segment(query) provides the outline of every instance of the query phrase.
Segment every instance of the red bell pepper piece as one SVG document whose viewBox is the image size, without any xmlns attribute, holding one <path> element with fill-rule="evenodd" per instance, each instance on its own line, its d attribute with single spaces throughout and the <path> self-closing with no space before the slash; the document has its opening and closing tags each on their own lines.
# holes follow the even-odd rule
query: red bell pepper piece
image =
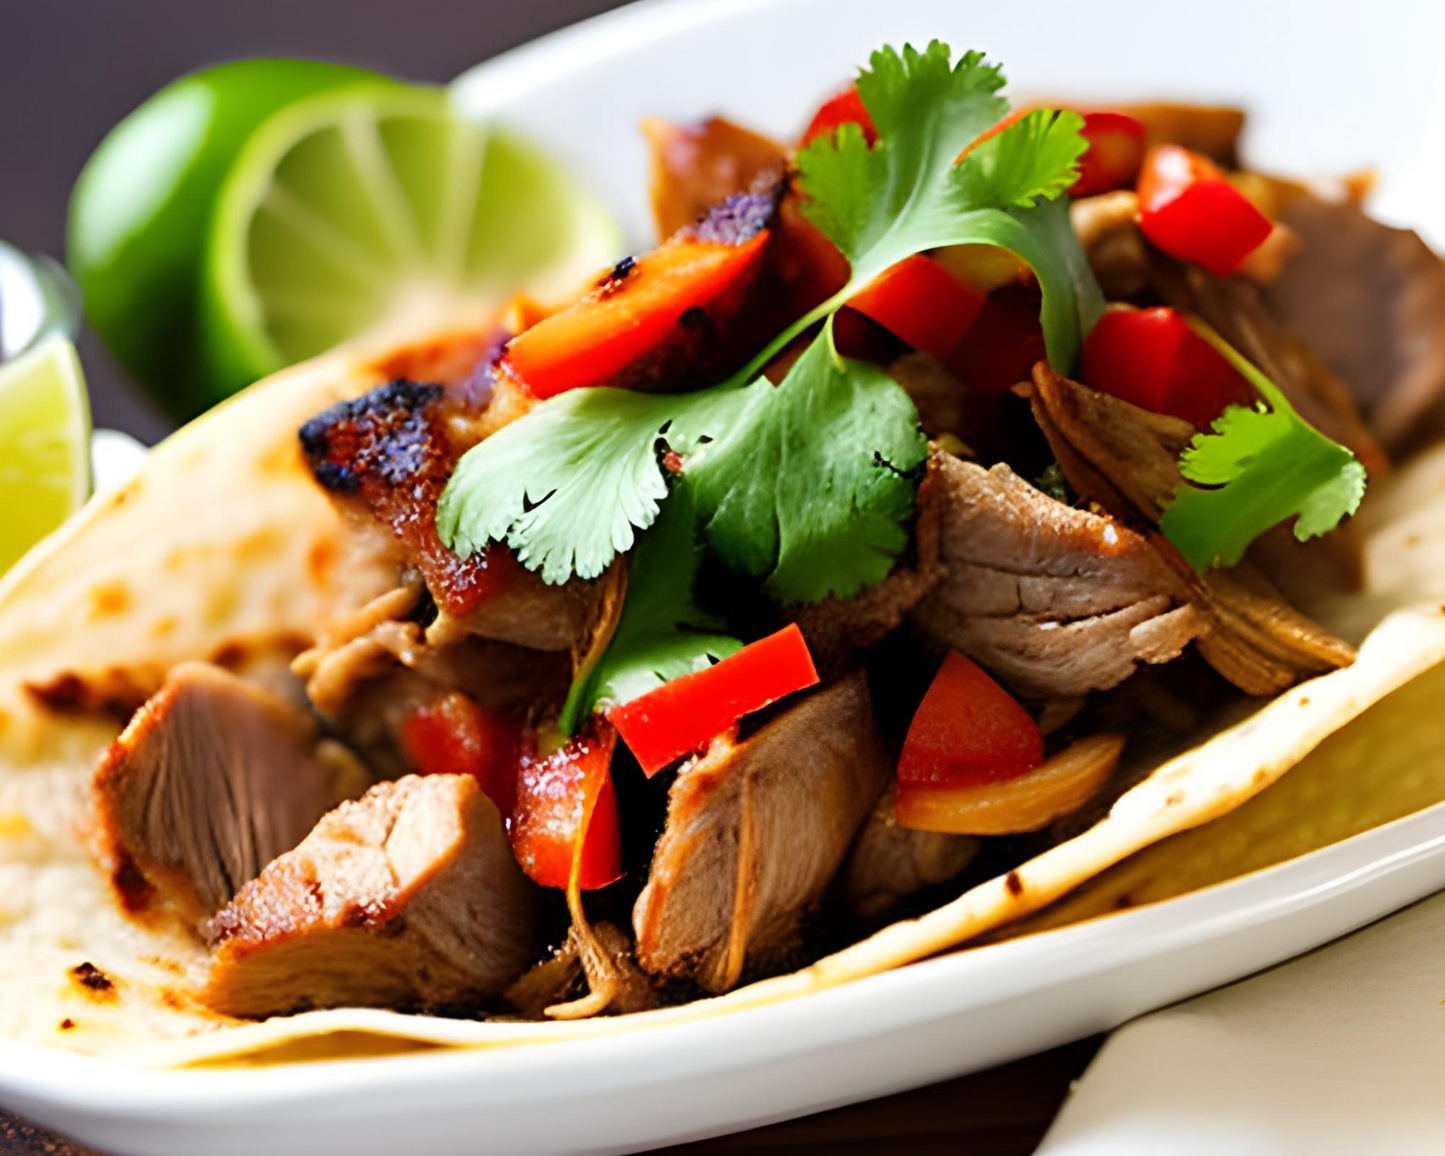
<svg viewBox="0 0 1445 1156">
<path fill-rule="evenodd" d="M 1111 309 L 1103 315 L 1083 343 L 1081 360 L 1082 378 L 1087 384 L 1147 410 L 1183 418 L 1199 428 L 1207 428 L 1230 404 L 1251 405 L 1255 394 L 1243 377 L 1210 345 L 1190 329 L 1184 318 L 1170 307 L 1142 309 Z"/>
<path fill-rule="evenodd" d="M 796 691 L 817 684 L 819 678 L 801 632 L 794 623 L 779 631 L 752 643 L 711 667 L 677 678 L 629 702 L 612 708 L 607 715 L 649 777 L 682 755 L 698 750 L 744 716 Z"/>
<path fill-rule="evenodd" d="M 1146 131 L 1144 125 L 1133 117 L 1124 114 L 1108 112 L 1083 113 L 1084 123 L 1081 133 L 1089 146 L 1079 161 L 1080 176 L 1069 190 L 1070 195 L 1077 197 L 1093 195 L 1131 186 L 1139 173 L 1145 153 Z"/>
<path fill-rule="evenodd" d="M 1210 159 L 1173 144 L 1153 146 L 1145 156 L 1138 186 L 1140 228 L 1151 243 L 1172 256 L 1198 263 L 1218 277 L 1233 273 L 1245 257 L 1263 243 L 1273 227 L 1268 218 L 1226 180 L 1221 170 Z"/>
<path fill-rule="evenodd" d="M 1044 742 L 1037 724 L 1016 700 L 975 663 L 956 651 L 949 651 L 909 726 L 898 766 L 898 792 L 901 800 L 909 791 L 953 789 L 1015 778 L 1033 769 L 1043 761 Z"/>
<path fill-rule="evenodd" d="M 849 299 L 850 306 L 881 324 L 910 345 L 943 359 L 956 347 L 985 306 L 985 296 L 966 287 L 930 257 L 920 253 L 895 264 Z"/>
<path fill-rule="evenodd" d="M 670 242 L 638 258 L 623 262 L 580 301 L 522 332 L 508 344 L 502 365 L 533 397 L 546 398 L 574 388 L 601 384 L 640 360 L 675 333 L 685 312 L 712 304 L 759 260 L 770 233 L 765 229 L 740 244 L 682 239 Z"/>
<path fill-rule="evenodd" d="M 519 740 L 518 728 L 502 715 L 485 709 L 463 693 L 452 692 L 412 713 L 402 725 L 403 745 L 413 769 L 420 774 L 470 774 L 504 815 L 511 814 L 515 801 Z"/>
<path fill-rule="evenodd" d="M 844 123 L 857 123 L 862 129 L 865 140 L 870 147 L 877 142 L 877 131 L 854 85 L 850 86 L 822 104 L 804 132 L 799 148 L 807 146 L 816 136 L 833 133 Z"/>
<path fill-rule="evenodd" d="M 1034 364 L 1046 357 L 1045 341 L 1039 314 L 1041 302 L 1038 287 L 1033 285 L 1011 285 L 990 294 L 982 310 L 946 364 L 958 379 L 971 388 L 985 394 L 1002 394 L 1015 384 L 1029 379 Z"/>
<path fill-rule="evenodd" d="M 601 888 L 621 877 L 621 848 L 616 797 L 609 770 L 617 734 L 605 726 L 597 734 L 583 733 L 549 756 L 522 757 L 518 779 L 516 804 L 509 832 L 515 856 L 526 874 L 542 886 L 566 888 L 575 869 L 581 890 Z"/>
</svg>

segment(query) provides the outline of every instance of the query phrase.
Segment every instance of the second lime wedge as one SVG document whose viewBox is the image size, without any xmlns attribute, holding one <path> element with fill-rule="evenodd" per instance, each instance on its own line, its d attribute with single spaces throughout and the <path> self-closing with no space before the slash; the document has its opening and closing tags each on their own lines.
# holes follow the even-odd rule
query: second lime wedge
<svg viewBox="0 0 1445 1156">
<path fill-rule="evenodd" d="M 32 546 L 82 506 L 89 492 L 90 417 L 85 385 L 75 348 L 65 337 L 57 335 L 0 367 L 0 573 L 8 569 Z"/>
<path fill-rule="evenodd" d="M 342 93 L 308 99 L 275 115 L 248 141 L 220 194 L 205 252 L 201 302 L 206 374 L 214 400 L 284 365 L 311 356 L 375 324 L 401 315 L 473 300 L 481 307 L 523 287 L 542 293 L 569 286 L 617 257 L 621 235 L 602 206 L 551 160 L 515 135 L 456 116 L 441 91 L 407 89 L 388 92 Z"/>
</svg>

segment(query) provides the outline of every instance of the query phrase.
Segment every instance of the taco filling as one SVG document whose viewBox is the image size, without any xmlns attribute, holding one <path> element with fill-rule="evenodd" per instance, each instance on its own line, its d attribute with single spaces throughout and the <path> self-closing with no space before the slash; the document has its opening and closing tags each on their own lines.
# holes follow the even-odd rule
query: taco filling
<svg viewBox="0 0 1445 1156">
<path fill-rule="evenodd" d="M 1369 221 L 1351 188 L 1301 184 L 1239 169 L 1236 114 L 1181 106 L 1009 110 L 996 66 L 938 45 L 880 53 L 789 145 L 717 118 L 689 127 L 648 123 L 659 245 L 620 261 L 567 304 L 518 301 L 492 328 L 389 365 L 295 429 L 311 487 L 339 513 L 349 564 L 383 577 L 367 601 L 335 605 L 293 649 L 289 669 L 196 661 L 121 681 L 152 692 L 105 755 L 91 785 L 98 854 L 130 919 L 181 918 L 206 947 L 198 1001 L 224 1016 L 259 1018 L 327 1007 L 372 1006 L 481 1016 L 574 1018 L 668 1006 L 794 969 L 993 879 L 1017 898 L 1023 864 L 1091 829 L 1130 788 L 1268 699 L 1355 662 L 1360 633 L 1340 638 L 1309 611 L 1355 597 L 1362 579 L 1353 515 L 1437 413 L 1445 382 L 1445 269 L 1414 236 Z M 116 705 L 79 676 L 31 688 L 53 706 Z"/>
</svg>

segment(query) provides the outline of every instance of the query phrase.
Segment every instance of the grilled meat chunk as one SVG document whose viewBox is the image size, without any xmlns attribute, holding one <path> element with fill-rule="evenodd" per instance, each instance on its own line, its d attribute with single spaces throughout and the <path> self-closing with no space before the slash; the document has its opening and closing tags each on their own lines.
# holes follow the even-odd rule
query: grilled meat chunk
<svg viewBox="0 0 1445 1156">
<path fill-rule="evenodd" d="M 648 879 L 633 911 L 639 963 L 652 975 L 691 978 L 712 992 L 731 988 L 746 969 L 782 962 L 796 948 L 801 919 L 818 903 L 858 830 L 886 783 L 891 767 L 878 732 L 865 676 L 857 672 L 789 707 L 742 743 L 716 739 L 706 753 L 684 765 L 670 791 L 667 824 L 656 848 Z"/>
<path fill-rule="evenodd" d="M 641 124 L 651 150 L 651 202 L 659 238 L 665 239 L 699 219 L 710 207 L 735 194 L 746 192 L 761 179 L 774 182 L 786 170 L 787 156 L 781 145 L 716 115 L 696 124 L 675 125 L 650 117 Z"/>
<path fill-rule="evenodd" d="M 1351 663 L 1355 650 L 1291 608 L 1265 576 L 1248 561 L 1198 577 L 1154 528 L 1180 482 L 1178 454 L 1194 431 L 1185 421 L 1152 413 L 1055 374 L 1043 361 L 1036 366 L 1030 392 L 1034 415 L 1073 489 L 1119 519 L 1139 526 L 1188 590 L 1188 598 L 1205 618 L 1196 638 L 1199 652 L 1220 674 L 1248 694 L 1275 694 L 1303 678 Z"/>
<path fill-rule="evenodd" d="M 1240 109 L 1224 106 L 1153 101 L 1134 104 L 1113 104 L 1110 109 L 1133 117 L 1145 126 L 1147 144 L 1173 143 L 1203 154 L 1228 170 L 1238 166 L 1238 141 L 1245 124 L 1245 113 Z"/>
<path fill-rule="evenodd" d="M 844 900 L 855 914 L 866 918 L 878 915 L 918 892 L 956 877 L 972 862 L 981 847 L 977 837 L 918 830 L 898 826 L 894 814 L 891 788 L 869 815 L 853 846 L 841 876 Z"/>
<path fill-rule="evenodd" d="M 800 627 L 819 672 L 826 681 L 842 676 L 864 654 L 901 626 L 910 611 L 936 586 L 945 571 L 939 557 L 940 512 L 936 504 L 921 507 L 914 532 L 914 556 L 909 564 L 897 566 L 883 581 L 852 598 L 841 600 L 832 595 L 819 602 L 790 608 L 788 615 Z"/>
<path fill-rule="evenodd" d="M 159 692 L 146 702 L 103 758 L 93 781 L 105 858 L 123 902 L 131 911 L 146 907 L 160 892 L 190 917 L 201 918 L 225 904 L 272 859 L 296 846 L 319 818 L 339 801 L 364 789 L 367 779 L 336 743 L 318 743 L 316 723 L 308 714 L 278 697 L 219 668 L 199 662 L 176 666 Z"/>
<path fill-rule="evenodd" d="M 1073 508 L 1046 495 L 1000 464 L 988 469 L 938 452 L 919 499 L 925 507 L 935 506 L 941 513 L 940 552 L 945 576 L 909 615 L 914 633 L 934 649 L 956 649 L 977 661 L 1018 694 L 1035 699 L 1065 699 L 1115 686 L 1142 664 L 1175 659 L 1202 627 L 1183 583 L 1143 537 L 1110 517 Z"/>
<path fill-rule="evenodd" d="M 467 633 L 542 650 L 568 650 L 585 634 L 595 595 L 594 583 L 575 581 L 559 587 L 549 586 L 518 563 L 507 549 L 496 547 L 463 560 L 442 544 L 435 526 L 436 505 L 467 443 L 466 429 L 442 387 L 398 380 L 350 401 L 339 403 L 302 426 L 300 439 L 314 476 L 361 528 L 374 532 L 381 526 L 399 568 L 414 568 L 420 574 L 450 633 Z"/>
<path fill-rule="evenodd" d="M 1148 248 L 1137 222 L 1139 208 L 1137 195 L 1132 190 L 1118 190 L 1074 200 L 1070 205 L 1071 223 L 1104 295 L 1111 301 L 1130 300 L 1143 294 L 1148 287 L 1150 273 Z"/>
<path fill-rule="evenodd" d="M 314 709 L 380 774 L 396 778 L 411 769 L 403 739 L 404 726 L 416 711 L 458 691 L 487 710 L 521 722 L 533 711 L 559 708 L 571 678 L 571 659 L 566 653 L 538 651 L 469 635 L 449 642 L 434 642 L 413 618 L 420 592 L 414 587 L 403 587 L 385 594 L 350 617 L 330 625 L 317 646 L 297 657 L 292 669 L 305 680 L 306 695 Z"/>
<path fill-rule="evenodd" d="M 1437 425 L 1421 429 L 1425 415 L 1441 410 L 1445 397 L 1445 265 L 1414 232 L 1383 226 L 1348 201 L 1328 201 L 1302 191 L 1284 204 L 1280 220 L 1298 235 L 1303 247 L 1265 291 L 1265 303 L 1283 328 L 1303 338 L 1326 366 L 1344 382 L 1380 440 L 1391 447 L 1439 432 Z"/>
<path fill-rule="evenodd" d="M 438 775 L 389 781 L 324 816 L 301 844 L 272 863 L 209 923 L 214 955 L 202 1000 L 226 1014 L 249 1017 L 336 1006 L 455 1006 L 495 997 L 520 975 L 537 952 L 536 929 L 541 894 L 516 864 L 498 811 L 468 775 Z"/>
</svg>

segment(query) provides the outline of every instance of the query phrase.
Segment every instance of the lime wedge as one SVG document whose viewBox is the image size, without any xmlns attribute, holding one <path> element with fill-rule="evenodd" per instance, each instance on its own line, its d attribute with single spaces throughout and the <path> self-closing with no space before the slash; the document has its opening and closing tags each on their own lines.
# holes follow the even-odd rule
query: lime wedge
<svg viewBox="0 0 1445 1156">
<path fill-rule="evenodd" d="M 59 526 L 84 503 L 89 491 L 90 416 L 84 380 L 74 345 L 57 334 L 13 360 L 0 365 L 0 512 L 0 573 L 12 566 L 29 548 Z"/>
<path fill-rule="evenodd" d="M 307 97 L 344 88 L 404 87 L 396 81 L 362 69 L 305 60 L 251 59 L 205 69 L 172 82 L 133 111 L 110 132 L 85 165 L 71 196 L 67 234 L 67 263 L 83 293 L 86 317 L 124 366 L 173 416 L 192 416 L 200 399 L 190 396 L 195 356 L 195 295 L 201 254 L 216 197 L 239 151 L 257 127 L 277 111 Z"/>
<path fill-rule="evenodd" d="M 619 232 L 600 203 L 540 151 L 503 129 L 484 126 L 455 115 L 442 91 L 400 88 L 391 91 L 343 92 L 309 98 L 275 114 L 248 140 L 221 192 L 209 232 L 202 275 L 201 308 L 206 375 L 216 398 L 287 364 L 312 356 L 371 326 L 462 304 L 485 308 L 524 288 L 542 295 L 568 287 L 615 259 L 622 245 Z"/>
</svg>

